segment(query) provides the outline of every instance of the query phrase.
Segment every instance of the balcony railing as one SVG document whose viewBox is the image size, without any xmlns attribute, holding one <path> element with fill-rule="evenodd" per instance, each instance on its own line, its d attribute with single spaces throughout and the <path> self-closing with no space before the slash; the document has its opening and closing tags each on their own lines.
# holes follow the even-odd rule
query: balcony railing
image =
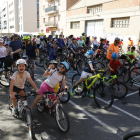
<svg viewBox="0 0 140 140">
<path fill-rule="evenodd" d="M 53 21 L 49 21 L 45 23 L 45 26 L 52 27 L 56 27 L 58 23 Z"/>
<path fill-rule="evenodd" d="M 45 9 L 45 13 L 52 13 L 57 11 L 57 7 L 56 6 L 53 6 L 49 7 Z"/>
</svg>

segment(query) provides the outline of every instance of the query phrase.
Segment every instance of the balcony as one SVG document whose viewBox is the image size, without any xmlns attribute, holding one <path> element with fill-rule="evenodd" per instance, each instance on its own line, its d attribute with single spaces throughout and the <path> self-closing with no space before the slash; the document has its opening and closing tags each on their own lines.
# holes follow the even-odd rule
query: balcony
<svg viewBox="0 0 140 140">
<path fill-rule="evenodd" d="M 44 0 L 47 2 L 54 1 L 52 0 Z"/>
<path fill-rule="evenodd" d="M 48 21 L 50 22 L 46 22 L 45 25 L 46 26 L 49 28 L 53 27 L 57 27 L 58 23 L 53 21 Z"/>
<path fill-rule="evenodd" d="M 56 6 L 52 6 L 45 9 L 45 14 L 52 14 L 57 12 L 56 8 L 57 10 L 57 7 Z"/>
</svg>

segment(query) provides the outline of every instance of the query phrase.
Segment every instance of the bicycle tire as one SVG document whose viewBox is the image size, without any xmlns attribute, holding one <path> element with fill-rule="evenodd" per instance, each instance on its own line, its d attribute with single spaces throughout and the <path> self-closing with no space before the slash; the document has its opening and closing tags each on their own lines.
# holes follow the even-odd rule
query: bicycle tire
<svg viewBox="0 0 140 140">
<path fill-rule="evenodd" d="M 40 113 L 44 112 L 45 110 L 41 105 L 41 101 L 39 101 L 36 105 L 37 109 Z"/>
<path fill-rule="evenodd" d="M 48 69 L 47 68 L 48 62 L 49 61 L 48 57 L 45 57 L 43 63 L 44 70 Z"/>
<path fill-rule="evenodd" d="M 31 115 L 32 114 L 28 111 L 26 111 L 26 115 L 25 115 L 28 128 L 30 138 L 33 139 L 34 137 L 33 124 L 33 123 Z"/>
<path fill-rule="evenodd" d="M 1 75 L 0 78 L 0 83 L 2 86 L 9 87 L 10 86 L 11 78 L 14 72 L 10 70 L 6 69 L 7 70 L 3 70 Z M 7 76 L 7 74 L 8 74 L 8 75 Z"/>
<path fill-rule="evenodd" d="M 124 69 L 122 75 L 123 73 L 123 81 L 124 83 L 128 83 L 128 82 L 130 79 L 130 70 L 129 70 L 125 68 L 125 71 Z"/>
<path fill-rule="evenodd" d="M 78 73 L 82 73 L 83 69 L 84 70 L 88 63 L 86 62 L 88 61 L 78 60 L 76 64 L 76 70 Z"/>
<path fill-rule="evenodd" d="M 82 88 L 84 82 L 83 81 L 80 85 L 79 84 L 77 88 L 75 88 L 75 92 L 77 95 L 81 95 L 83 93 L 84 89 L 85 88 Z M 74 74 L 72 78 L 72 88 L 75 84 L 79 79 L 77 79 L 81 77 L 81 74 L 79 73 L 75 74 Z M 74 77 L 78 76 L 77 77 L 77 78 Z"/>
<path fill-rule="evenodd" d="M 93 95 L 94 95 L 94 100 L 98 107 L 102 109 L 107 109 L 111 107 L 114 101 L 114 95 L 113 95 L 111 87 L 109 87 L 109 86 L 104 84 L 103 82 L 102 84 L 96 85 Z M 108 98 L 107 101 L 103 100 L 102 98 L 106 96 L 108 94 L 109 95 L 110 94 L 109 100 Z M 104 94 L 104 90 L 101 90 L 104 88 L 107 87 L 109 91 L 105 93 Z M 99 89 L 99 93 L 98 91 Z M 101 105 L 102 104 L 104 105 Z"/>
<path fill-rule="evenodd" d="M 31 66 L 28 70 L 28 71 L 30 74 L 33 81 L 34 81 L 34 71 L 32 67 Z M 31 85 L 29 81 L 27 80 L 29 79 L 26 79 L 25 84 L 25 86 L 30 87 L 31 87 Z"/>
<path fill-rule="evenodd" d="M 12 113 L 13 103 L 12 105 L 12 100 L 10 99 L 10 95 L 9 97 L 9 109 Z"/>
<path fill-rule="evenodd" d="M 128 93 L 128 89 L 126 85 L 124 83 L 120 82 L 115 82 L 114 85 L 113 83 L 111 87 L 115 98 L 120 99 L 124 98 L 127 94 Z M 119 85 L 123 85 L 124 86 L 123 91 L 125 91 L 122 95 L 121 94 L 122 89 L 118 89 L 122 86 Z M 119 95 L 114 92 L 117 90 L 115 89 L 121 90 L 119 91 L 118 91 Z M 114 87 L 117 86 L 117 88 Z M 118 96 L 120 95 L 121 95 L 122 96 Z M 118 88 L 118 86 L 119 86 L 119 87 Z"/>
<path fill-rule="evenodd" d="M 135 67 L 137 68 L 133 68 L 130 72 L 130 80 L 132 80 L 137 77 L 139 75 L 140 75 L 140 67 Z M 134 73 L 136 74 L 133 74 Z M 136 77 L 135 77 L 135 76 L 136 76 Z"/>
<path fill-rule="evenodd" d="M 61 103 L 67 103 L 70 99 L 70 95 L 69 91 L 64 91 L 66 92 L 59 92 L 59 98 Z M 67 96 L 67 97 L 64 96 L 68 95 Z M 65 93 L 66 93 L 66 94 L 65 95 Z"/>
<path fill-rule="evenodd" d="M 56 121 L 57 125 L 61 132 L 66 133 L 68 132 L 70 128 L 70 124 L 68 115 L 67 114 L 62 107 L 58 104 L 57 103 L 55 108 L 56 110 Z M 64 127 L 60 124 L 62 122 L 59 122 L 63 120 L 66 119 L 65 125 L 67 125 L 66 128 L 62 128 Z M 62 111 L 62 116 L 60 116 L 60 115 Z M 61 118 L 60 119 L 60 117 L 61 117 Z"/>
<path fill-rule="evenodd" d="M 126 134 L 123 138 L 123 140 L 128 140 L 128 139 L 133 137 L 136 136 L 140 136 L 140 131 L 136 131 L 138 132 L 132 132 L 128 134 Z"/>
</svg>

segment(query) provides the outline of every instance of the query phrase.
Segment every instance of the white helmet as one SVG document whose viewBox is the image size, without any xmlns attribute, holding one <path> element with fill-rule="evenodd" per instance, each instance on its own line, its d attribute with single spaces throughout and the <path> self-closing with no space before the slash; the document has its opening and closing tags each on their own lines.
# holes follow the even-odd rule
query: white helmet
<svg viewBox="0 0 140 140">
<path fill-rule="evenodd" d="M 17 59 L 16 66 L 19 64 L 23 64 L 27 65 L 26 61 L 23 59 L 19 59 L 18 61 Z"/>
</svg>

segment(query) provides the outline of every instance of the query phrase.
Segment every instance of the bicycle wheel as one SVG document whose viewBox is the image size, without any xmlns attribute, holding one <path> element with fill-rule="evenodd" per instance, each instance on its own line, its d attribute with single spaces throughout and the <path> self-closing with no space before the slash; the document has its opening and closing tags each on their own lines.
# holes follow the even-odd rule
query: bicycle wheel
<svg viewBox="0 0 140 140">
<path fill-rule="evenodd" d="M 130 71 L 128 69 L 124 68 L 122 71 L 123 78 L 123 82 L 126 83 L 130 80 Z"/>
<path fill-rule="evenodd" d="M 9 96 L 9 109 L 12 113 L 13 103 L 12 105 L 12 101 Z"/>
<path fill-rule="evenodd" d="M 82 72 L 85 68 L 87 65 L 88 64 L 87 61 L 80 60 L 78 61 L 77 61 L 76 65 L 76 69 L 78 73 L 82 73 Z"/>
<path fill-rule="evenodd" d="M 130 79 L 133 80 L 134 78 L 135 81 L 140 83 L 140 78 L 136 78 L 140 75 L 140 68 L 138 67 L 134 68 L 130 71 Z"/>
<path fill-rule="evenodd" d="M 103 108 L 101 109 L 106 109 L 110 108 L 114 101 L 114 95 L 112 94 L 112 90 L 109 86 L 104 84 L 103 82 L 102 84 L 100 84 L 95 87 L 94 94 L 94 100 L 98 107 Z"/>
<path fill-rule="evenodd" d="M 97 62 L 96 64 L 96 68 L 99 70 L 101 70 L 105 69 L 105 65 L 101 62 Z"/>
<path fill-rule="evenodd" d="M 77 95 L 81 95 L 83 93 L 84 87 L 84 83 L 83 81 L 80 85 L 79 84 L 77 88 L 75 88 L 75 92 Z M 72 77 L 72 88 L 74 86 L 76 82 L 80 79 L 81 75 L 81 74 L 78 73 L 76 74 Z"/>
<path fill-rule="evenodd" d="M 132 132 L 128 134 L 123 137 L 123 140 L 129 140 L 129 139 L 132 140 L 137 137 L 137 139 L 140 139 L 140 131 L 137 132 Z M 133 139 L 130 139 L 131 138 L 133 137 Z M 137 137 L 138 136 L 138 137 Z"/>
<path fill-rule="evenodd" d="M 27 111 L 25 117 L 26 117 L 26 121 L 28 128 L 30 138 L 33 139 L 34 138 L 33 125 L 31 114 L 29 111 Z"/>
<path fill-rule="evenodd" d="M 128 89 L 126 85 L 124 83 L 120 82 L 115 82 L 111 87 L 115 98 L 120 99 L 124 98 L 127 94 L 128 93 Z"/>
<path fill-rule="evenodd" d="M 59 98 L 61 103 L 67 103 L 70 99 L 70 95 L 69 91 L 65 91 L 63 92 L 59 92 Z"/>
<path fill-rule="evenodd" d="M 2 70 L 4 71 L 0 72 L 1 76 L 0 78 L 0 82 L 2 86 L 9 87 L 10 85 L 11 78 L 13 74 L 13 71 L 6 69 L 8 70 Z"/>
<path fill-rule="evenodd" d="M 58 104 L 56 104 L 56 109 L 55 107 L 56 111 L 56 122 L 59 128 L 63 133 L 67 133 L 68 132 L 70 128 L 70 124 L 68 115 L 67 114 L 62 107 Z"/>
<path fill-rule="evenodd" d="M 45 111 L 44 106 L 45 108 L 45 105 L 42 101 L 42 100 L 38 102 L 36 106 L 38 111 L 41 113 Z"/>
<path fill-rule="evenodd" d="M 35 64 L 40 67 L 43 67 L 44 66 L 43 63 L 45 56 L 43 50 L 41 53 L 40 51 L 39 58 L 39 59 L 35 61 Z"/>
<path fill-rule="evenodd" d="M 34 71 L 32 67 L 31 66 L 28 70 L 28 72 L 29 72 L 32 79 L 33 81 L 34 79 Z M 31 85 L 29 81 L 27 80 L 29 79 L 26 79 L 25 84 L 27 87 L 30 87 Z"/>
</svg>

